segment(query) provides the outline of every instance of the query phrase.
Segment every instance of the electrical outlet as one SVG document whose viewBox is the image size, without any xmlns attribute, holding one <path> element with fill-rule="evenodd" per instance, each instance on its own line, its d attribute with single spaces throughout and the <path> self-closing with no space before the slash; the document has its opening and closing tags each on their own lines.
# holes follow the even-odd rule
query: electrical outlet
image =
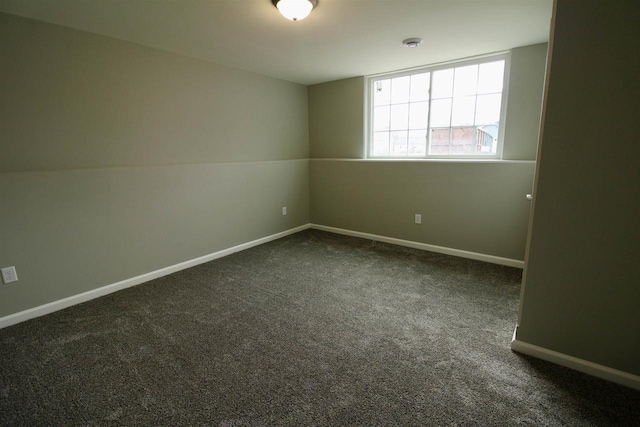
<svg viewBox="0 0 640 427">
<path fill-rule="evenodd" d="M 17 273 L 15 268 L 16 267 L 13 266 L 1 269 L 3 282 L 7 284 L 18 281 Z"/>
<path fill-rule="evenodd" d="M 282 207 L 282 215 L 285 216 L 287 215 L 287 207 Z"/>
<path fill-rule="evenodd" d="M 421 214 L 415 214 L 415 223 L 417 224 L 421 224 L 422 220 L 422 218 Z"/>
</svg>

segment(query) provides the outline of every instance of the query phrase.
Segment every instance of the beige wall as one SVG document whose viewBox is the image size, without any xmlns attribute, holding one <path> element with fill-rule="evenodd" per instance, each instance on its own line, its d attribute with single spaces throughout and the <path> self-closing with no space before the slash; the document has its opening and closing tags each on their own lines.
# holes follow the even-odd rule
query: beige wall
<svg viewBox="0 0 640 427">
<path fill-rule="evenodd" d="M 539 44 L 512 49 L 506 116 L 505 141 L 503 149 L 503 159 L 520 160 L 534 160 L 536 156 L 538 139 L 546 62 L 548 43 Z"/>
<path fill-rule="evenodd" d="M 357 77 L 315 85 L 308 86 L 309 108 L 309 120 L 310 154 L 311 158 L 363 158 L 364 154 L 363 138 L 364 130 L 364 77 Z"/>
<path fill-rule="evenodd" d="M 534 164 L 530 162 L 504 162 L 500 163 L 355 161 L 312 160 L 310 165 L 311 219 L 313 223 L 501 257 L 519 260 L 523 260 L 530 203 L 523 196 L 531 189 Z M 414 224 L 415 213 L 422 214 L 422 225 Z"/>
<path fill-rule="evenodd" d="M 0 125 L 2 129 L 2 155 L 0 159 L 0 172 L 17 171 L 133 166 L 170 165 L 189 163 L 237 162 L 309 158 L 306 87 L 275 79 L 100 36 L 2 13 L 1 18 L 2 90 Z"/>
<path fill-rule="evenodd" d="M 513 49 L 512 55 L 504 159 L 525 160 L 513 162 L 427 161 L 399 161 L 343 160 L 364 158 L 363 122 L 364 112 L 364 77 L 309 86 L 311 175 L 310 181 L 312 222 L 319 224 L 519 260 L 524 260 L 529 207 L 524 195 L 532 191 L 534 163 L 537 144 L 547 47 L 547 43 Z M 414 224 L 414 213 L 423 214 L 422 226 Z"/>
<path fill-rule="evenodd" d="M 637 125 L 640 121 L 640 81 L 637 76 L 640 65 L 640 5 L 630 1 L 611 2 L 558 0 L 544 120 L 529 250 L 517 340 L 640 376 L 640 324 L 637 307 L 640 300 L 640 149 Z"/>
<path fill-rule="evenodd" d="M 20 282 L 0 287 L 0 317 L 309 223 L 307 87 L 95 35 L 0 13 L 0 130 L 0 267 L 16 266 Z M 288 216 L 281 216 L 281 206 L 288 206 Z"/>
<path fill-rule="evenodd" d="M 363 132 L 365 108 L 364 102 L 365 80 L 364 76 L 308 86 L 309 102 L 309 126 L 310 154 L 311 158 L 340 158 L 361 159 L 365 157 L 364 138 Z M 506 116 L 506 124 L 503 160 L 535 160 L 537 147 L 547 49 L 547 43 L 514 48 L 511 54 L 511 69 Z"/>
</svg>

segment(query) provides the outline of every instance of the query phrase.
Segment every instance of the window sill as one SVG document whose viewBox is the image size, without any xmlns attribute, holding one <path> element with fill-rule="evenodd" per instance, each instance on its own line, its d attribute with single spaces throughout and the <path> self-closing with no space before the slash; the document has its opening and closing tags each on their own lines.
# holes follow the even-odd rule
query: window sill
<svg viewBox="0 0 640 427">
<path fill-rule="evenodd" d="M 457 159 L 447 158 L 430 158 L 426 159 L 422 158 L 417 159 L 387 158 L 368 158 L 364 159 L 360 158 L 310 158 L 311 161 L 335 161 L 354 162 L 375 163 L 377 162 L 384 163 L 461 163 L 465 164 L 469 163 L 478 164 L 509 164 L 513 163 L 518 164 L 522 164 L 535 163 L 535 160 L 519 160 L 497 159 L 494 158 L 490 159 L 466 158 Z"/>
</svg>

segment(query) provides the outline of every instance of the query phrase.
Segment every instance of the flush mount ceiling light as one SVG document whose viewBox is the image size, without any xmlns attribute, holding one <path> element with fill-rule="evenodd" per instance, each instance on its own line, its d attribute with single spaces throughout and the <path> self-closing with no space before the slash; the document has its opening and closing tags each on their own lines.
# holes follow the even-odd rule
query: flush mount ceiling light
<svg viewBox="0 0 640 427">
<path fill-rule="evenodd" d="M 310 13 L 318 4 L 318 0 L 272 0 L 273 5 L 277 8 L 284 17 L 290 20 L 297 21 L 301 20 L 307 17 Z"/>
<path fill-rule="evenodd" d="M 423 41 L 423 39 L 419 38 L 408 38 L 410 39 L 406 39 L 402 42 L 405 47 L 411 48 L 415 48 L 421 45 Z"/>
</svg>

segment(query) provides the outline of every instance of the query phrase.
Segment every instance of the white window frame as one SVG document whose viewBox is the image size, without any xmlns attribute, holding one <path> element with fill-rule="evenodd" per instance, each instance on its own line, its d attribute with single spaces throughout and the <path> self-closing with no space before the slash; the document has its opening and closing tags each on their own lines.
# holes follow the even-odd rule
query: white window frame
<svg viewBox="0 0 640 427">
<path fill-rule="evenodd" d="M 455 159 L 472 159 L 476 160 L 487 159 L 491 160 L 502 159 L 506 122 L 506 117 L 510 69 L 511 51 L 505 51 L 452 61 L 392 72 L 370 75 L 365 78 L 365 131 L 364 159 L 382 160 L 386 159 L 401 160 Z M 372 155 L 373 147 L 373 98 L 375 81 L 429 72 L 431 81 L 433 83 L 433 72 L 445 69 L 449 69 L 464 66 L 492 62 L 505 60 L 500 116 L 496 154 L 458 155 L 438 155 L 428 154 L 430 141 L 427 141 L 426 154 L 422 156 L 376 156 Z M 432 87 L 430 83 L 429 92 L 429 116 L 427 126 L 427 135 L 430 139 L 431 109 L 431 93 Z"/>
</svg>

